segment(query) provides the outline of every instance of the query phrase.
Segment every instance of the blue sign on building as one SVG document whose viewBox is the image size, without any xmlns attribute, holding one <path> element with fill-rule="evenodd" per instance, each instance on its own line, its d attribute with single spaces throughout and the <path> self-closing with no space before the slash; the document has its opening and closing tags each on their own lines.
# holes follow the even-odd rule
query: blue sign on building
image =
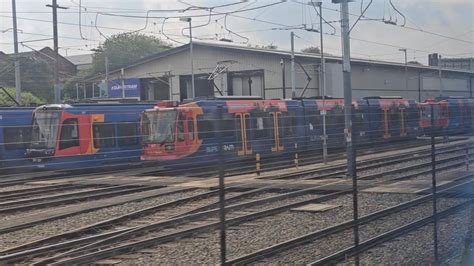
<svg viewBox="0 0 474 266">
<path fill-rule="evenodd" d="M 124 79 L 123 82 L 125 89 L 125 97 L 140 97 L 140 79 Z M 109 81 L 108 92 L 108 97 L 113 98 L 119 98 L 123 97 L 122 80 L 111 80 L 113 81 Z"/>
</svg>

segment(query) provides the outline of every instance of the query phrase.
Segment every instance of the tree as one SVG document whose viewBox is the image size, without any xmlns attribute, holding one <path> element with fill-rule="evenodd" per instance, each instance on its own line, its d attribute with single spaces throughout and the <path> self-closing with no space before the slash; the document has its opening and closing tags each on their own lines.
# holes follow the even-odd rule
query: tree
<svg viewBox="0 0 474 266">
<path fill-rule="evenodd" d="M 45 100 L 41 98 L 36 96 L 30 92 L 28 92 L 22 91 L 21 95 L 22 101 L 23 104 L 28 105 L 34 105 L 45 104 L 46 102 Z M 3 105 L 15 105 L 15 103 L 7 96 L 3 90 L 0 90 L 0 106 Z M 6 88 L 7 92 L 13 97 L 15 97 L 15 88 Z"/>
<path fill-rule="evenodd" d="M 171 48 L 171 46 L 160 39 L 155 37 L 139 33 L 122 33 L 114 35 L 109 38 L 101 45 L 97 48 L 93 56 L 93 65 L 92 72 L 96 74 L 104 73 L 105 69 L 105 56 L 108 56 L 109 69 L 115 69 L 150 55 L 158 53 Z"/>
<path fill-rule="evenodd" d="M 319 47 L 311 46 L 306 48 L 305 48 L 300 51 L 304 53 L 309 53 L 320 54 L 321 52 Z"/>
<path fill-rule="evenodd" d="M 20 57 L 22 91 L 29 92 L 43 99 L 50 101 L 53 99 L 53 71 L 52 66 L 49 66 L 46 62 L 29 57 Z M 13 60 L 8 60 L 0 61 L 0 71 L 3 70 L 0 74 L 0 86 L 9 87 L 15 87 L 14 63 Z"/>
<path fill-rule="evenodd" d="M 262 47 L 265 49 L 269 49 L 274 50 L 278 49 L 278 46 L 273 44 L 273 43 L 270 44 Z"/>
</svg>

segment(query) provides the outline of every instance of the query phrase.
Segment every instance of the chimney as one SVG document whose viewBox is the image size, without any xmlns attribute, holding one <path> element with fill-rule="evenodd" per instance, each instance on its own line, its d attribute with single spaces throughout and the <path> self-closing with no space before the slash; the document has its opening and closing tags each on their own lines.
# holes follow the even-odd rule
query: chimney
<svg viewBox="0 0 474 266">
<path fill-rule="evenodd" d="M 429 54 L 428 57 L 428 65 L 431 66 L 439 66 L 439 55 L 436 53 L 432 53 L 434 54 Z"/>
</svg>

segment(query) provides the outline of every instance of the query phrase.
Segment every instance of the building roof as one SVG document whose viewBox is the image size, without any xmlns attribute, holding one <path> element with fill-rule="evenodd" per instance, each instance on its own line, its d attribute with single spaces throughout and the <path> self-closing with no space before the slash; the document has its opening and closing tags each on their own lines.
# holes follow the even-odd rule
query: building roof
<svg viewBox="0 0 474 266">
<path fill-rule="evenodd" d="M 20 52 L 18 53 L 19 57 L 33 57 L 40 56 L 49 60 L 55 60 L 53 56 L 52 55 L 54 54 L 54 50 L 47 46 L 37 50 L 22 52 Z M 2 55 L 7 55 L 5 56 L 12 57 L 16 55 L 14 53 L 6 54 L 0 51 L 1 56 Z M 68 61 L 65 57 L 60 54 L 59 53 L 59 57 L 64 59 Z"/>
<path fill-rule="evenodd" d="M 194 47 L 208 47 L 212 48 L 246 52 L 251 53 L 265 54 L 278 55 L 284 57 L 291 57 L 291 51 L 251 47 L 232 43 L 222 42 L 214 42 L 194 41 L 193 43 Z M 140 65 L 174 54 L 184 51 L 189 49 L 189 44 L 185 44 L 141 59 L 122 67 L 110 71 L 109 73 L 112 74 L 121 70 L 121 68 L 126 69 Z M 360 64 L 378 65 L 398 67 L 405 67 L 405 64 L 396 62 L 363 59 L 351 57 L 351 63 Z M 309 53 L 295 52 L 295 57 L 305 59 L 313 59 L 320 60 L 320 54 L 313 54 Z M 438 67 L 413 64 L 408 64 L 408 68 L 432 70 L 438 70 Z M 342 58 L 338 56 L 326 55 L 325 57 L 327 61 L 342 62 Z M 458 69 L 443 69 L 443 71 L 465 73 L 474 74 L 471 71 Z"/>
<path fill-rule="evenodd" d="M 93 54 L 83 54 L 79 55 L 65 56 L 66 60 L 67 59 L 75 65 L 88 65 L 93 63 Z"/>
</svg>

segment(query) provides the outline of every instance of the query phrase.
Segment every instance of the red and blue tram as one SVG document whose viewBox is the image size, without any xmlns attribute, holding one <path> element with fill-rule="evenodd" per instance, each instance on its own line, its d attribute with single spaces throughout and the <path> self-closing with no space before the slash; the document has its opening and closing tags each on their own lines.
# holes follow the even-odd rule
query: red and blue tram
<svg viewBox="0 0 474 266">
<path fill-rule="evenodd" d="M 218 160 L 219 145 L 217 136 L 221 136 L 223 144 L 222 148 L 226 161 L 237 161 L 247 158 L 255 158 L 256 155 L 267 156 L 289 154 L 293 155 L 295 150 L 304 151 L 316 151 L 322 149 L 323 138 L 322 123 L 324 114 L 326 118 L 326 130 L 328 149 L 344 147 L 344 99 L 263 100 L 255 98 L 218 97 L 210 100 L 200 100 L 179 105 L 157 106 L 144 112 L 142 117 L 143 146 L 141 160 L 159 160 L 165 165 L 181 166 L 187 164 L 212 164 Z M 370 97 L 353 102 L 353 130 L 352 135 L 360 145 L 368 145 L 374 143 L 416 138 L 419 130 L 417 105 L 415 101 L 402 99 L 398 97 Z M 219 105 L 222 109 L 222 121 L 218 115 Z"/>
<path fill-rule="evenodd" d="M 434 99 L 429 99 L 424 102 L 419 104 L 420 116 L 420 125 L 426 134 L 431 134 L 431 108 L 433 108 L 434 120 L 434 125 L 433 132 L 437 135 L 456 135 L 471 132 L 474 128 L 474 99 L 468 99 L 460 97 L 442 97 Z"/>
<path fill-rule="evenodd" d="M 140 143 L 139 123 L 141 111 L 151 108 L 154 104 L 142 103 L 134 103 L 132 104 L 51 104 L 38 107 L 34 110 L 30 145 L 26 153 L 37 168 L 75 170 L 107 165 L 139 161 L 141 148 Z"/>
</svg>

